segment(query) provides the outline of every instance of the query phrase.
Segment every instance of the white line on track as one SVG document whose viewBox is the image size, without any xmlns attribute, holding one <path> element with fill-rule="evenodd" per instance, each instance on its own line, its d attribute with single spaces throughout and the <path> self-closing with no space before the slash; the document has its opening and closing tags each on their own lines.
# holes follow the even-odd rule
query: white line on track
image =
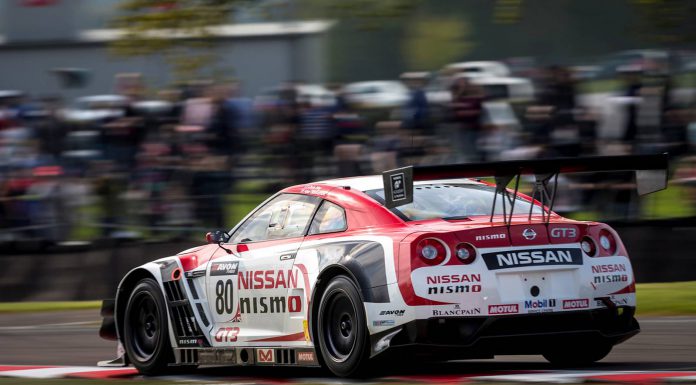
<svg viewBox="0 0 696 385">
<path fill-rule="evenodd" d="M 29 330 L 49 328 L 70 328 L 78 326 L 80 327 L 87 326 L 99 326 L 100 322 L 98 321 L 78 321 L 80 322 L 57 323 L 36 325 L 14 326 L 4 326 L 0 327 L 0 331 L 6 331 Z"/>
<path fill-rule="evenodd" d="M 696 317 L 685 317 L 683 318 L 660 318 L 642 319 L 638 319 L 639 323 L 696 323 Z"/>
</svg>

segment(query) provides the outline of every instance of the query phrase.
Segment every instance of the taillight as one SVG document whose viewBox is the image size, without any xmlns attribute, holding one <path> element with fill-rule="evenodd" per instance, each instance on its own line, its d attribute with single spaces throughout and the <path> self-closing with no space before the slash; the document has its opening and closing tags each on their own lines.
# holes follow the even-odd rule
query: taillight
<svg viewBox="0 0 696 385">
<path fill-rule="evenodd" d="M 425 261 L 426 263 L 435 265 L 440 263 L 445 260 L 447 254 L 447 250 L 445 245 L 440 241 L 436 239 L 432 238 L 428 238 L 420 241 L 417 246 L 416 251 L 417 255 Z"/>
<path fill-rule="evenodd" d="M 599 243 L 601 248 L 607 253 L 612 255 L 616 253 L 617 249 L 617 242 L 615 238 L 612 233 L 605 229 L 602 229 L 599 234 Z"/>
<path fill-rule="evenodd" d="M 472 245 L 468 243 L 462 243 L 456 246 L 456 256 L 462 263 L 467 265 L 473 263 L 476 258 L 477 254 L 476 248 Z"/>
<path fill-rule="evenodd" d="M 597 251 L 597 247 L 593 239 L 588 236 L 584 236 L 581 242 L 581 247 L 582 249 L 588 256 L 593 257 L 595 256 Z"/>
</svg>

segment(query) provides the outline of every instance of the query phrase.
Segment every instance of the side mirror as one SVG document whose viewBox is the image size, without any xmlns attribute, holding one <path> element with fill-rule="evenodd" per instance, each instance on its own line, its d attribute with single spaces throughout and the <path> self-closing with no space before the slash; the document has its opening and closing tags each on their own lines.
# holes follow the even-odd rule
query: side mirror
<svg viewBox="0 0 696 385">
<path fill-rule="evenodd" d="M 213 243 L 218 244 L 222 242 L 226 242 L 229 238 L 229 236 L 226 231 L 222 230 L 213 230 L 215 231 L 208 232 L 206 235 L 206 239 L 207 243 L 211 244 Z"/>
</svg>

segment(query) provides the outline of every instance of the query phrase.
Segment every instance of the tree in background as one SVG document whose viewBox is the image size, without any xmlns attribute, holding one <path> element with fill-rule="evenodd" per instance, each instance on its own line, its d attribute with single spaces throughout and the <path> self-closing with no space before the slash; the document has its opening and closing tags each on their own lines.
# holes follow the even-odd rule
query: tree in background
<svg viewBox="0 0 696 385">
<path fill-rule="evenodd" d="M 370 29 L 381 28 L 386 21 L 398 18 L 413 9 L 421 0 L 259 0 L 123 0 L 119 6 L 120 14 L 113 21 L 113 26 L 124 31 L 117 41 L 113 41 L 111 48 L 117 55 L 128 56 L 162 55 L 173 68 L 175 76 L 182 81 L 201 76 L 204 70 L 210 70 L 217 59 L 214 36 L 216 27 L 233 22 L 234 15 L 243 8 L 256 8 L 263 17 L 262 21 L 278 19 L 285 21 L 314 18 L 328 18 L 357 23 L 360 27 Z"/>
<path fill-rule="evenodd" d="M 209 68 L 216 60 L 214 39 L 215 27 L 229 23 L 234 13 L 239 6 L 250 2 L 247 0 L 123 0 L 119 7 L 120 13 L 113 21 L 113 25 L 123 31 L 122 35 L 111 44 L 112 51 L 118 55 L 127 56 L 162 55 L 172 67 L 175 77 L 180 80 L 189 80 L 201 75 L 202 70 Z"/>
<path fill-rule="evenodd" d="M 403 41 L 402 48 L 409 70 L 430 70 L 439 68 L 468 54 L 474 45 L 470 39 L 470 25 L 463 18 L 449 17 L 431 17 L 415 19 L 410 26 Z"/>
</svg>

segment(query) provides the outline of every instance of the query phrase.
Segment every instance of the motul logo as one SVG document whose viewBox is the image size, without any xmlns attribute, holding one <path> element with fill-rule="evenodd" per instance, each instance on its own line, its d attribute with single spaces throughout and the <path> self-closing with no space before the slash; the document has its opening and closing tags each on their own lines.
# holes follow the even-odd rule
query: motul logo
<svg viewBox="0 0 696 385">
<path fill-rule="evenodd" d="M 578 309 L 589 308 L 589 300 L 587 299 L 576 299 L 572 300 L 564 300 L 563 303 L 563 309 Z"/>
<path fill-rule="evenodd" d="M 275 363 L 274 354 L 274 349 L 258 349 L 256 350 L 257 354 L 257 362 L 260 363 Z"/>
<path fill-rule="evenodd" d="M 313 352 L 309 351 L 305 351 L 303 352 L 297 352 L 297 362 L 299 362 L 310 363 L 315 361 L 315 357 Z"/>
<path fill-rule="evenodd" d="M 489 305 L 488 310 L 489 314 L 511 314 L 518 313 L 519 311 L 519 306 L 516 304 L 504 304 L 502 305 Z"/>
</svg>

